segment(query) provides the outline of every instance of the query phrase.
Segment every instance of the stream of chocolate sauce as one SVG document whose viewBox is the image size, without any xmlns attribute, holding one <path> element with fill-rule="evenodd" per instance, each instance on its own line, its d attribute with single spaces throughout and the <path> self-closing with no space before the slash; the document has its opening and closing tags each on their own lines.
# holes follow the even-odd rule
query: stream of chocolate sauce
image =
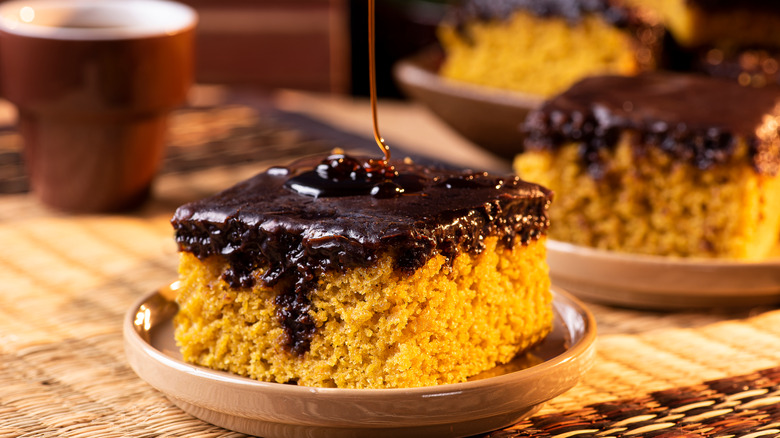
<svg viewBox="0 0 780 438">
<path fill-rule="evenodd" d="M 368 0 L 368 33 L 370 101 L 375 141 L 384 155 L 383 159 L 367 159 L 362 161 L 342 154 L 335 154 L 328 157 L 312 170 L 292 177 L 285 186 L 303 195 L 318 197 L 368 195 L 378 198 L 389 198 L 412 192 L 418 191 L 422 188 L 414 175 L 399 175 L 390 161 L 391 155 L 390 148 L 380 133 L 378 120 L 376 75 L 375 0 Z"/>
</svg>

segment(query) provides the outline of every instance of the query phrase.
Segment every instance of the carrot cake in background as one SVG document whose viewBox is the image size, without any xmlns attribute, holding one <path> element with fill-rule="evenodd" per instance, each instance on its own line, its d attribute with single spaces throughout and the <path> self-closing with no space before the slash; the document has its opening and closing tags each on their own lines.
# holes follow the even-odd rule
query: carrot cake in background
<svg viewBox="0 0 780 438">
<path fill-rule="evenodd" d="M 552 328 L 552 304 L 545 248 L 551 192 L 515 177 L 428 168 L 405 161 L 391 164 L 335 154 L 323 160 L 301 162 L 286 168 L 273 168 L 212 197 L 181 206 L 172 220 L 180 253 L 179 312 L 175 318 L 175 335 L 185 361 L 265 381 L 323 387 L 358 388 L 395 388 L 457 383 L 513 359 L 516 355 L 541 341 Z"/>
<path fill-rule="evenodd" d="M 525 124 L 525 151 L 517 156 L 514 166 L 520 176 L 548 187 L 556 192 L 556 202 L 551 208 L 551 238 L 580 245 L 625 252 L 673 256 L 744 259 L 760 259 L 767 256 L 777 241 L 780 228 L 780 90 L 768 87 L 762 89 L 739 86 L 736 82 L 702 76 L 667 73 L 645 73 L 634 77 L 608 75 L 583 79 L 530 114 Z"/>
<path fill-rule="evenodd" d="M 517 91 L 546 97 L 564 90 L 578 80 L 588 75 L 612 73 L 630 75 L 656 67 L 663 40 L 664 30 L 655 15 L 637 6 L 630 7 L 616 0 L 467 0 L 452 12 L 439 28 L 439 39 L 445 52 L 445 59 L 440 71 L 443 77 L 496 88 Z"/>
</svg>

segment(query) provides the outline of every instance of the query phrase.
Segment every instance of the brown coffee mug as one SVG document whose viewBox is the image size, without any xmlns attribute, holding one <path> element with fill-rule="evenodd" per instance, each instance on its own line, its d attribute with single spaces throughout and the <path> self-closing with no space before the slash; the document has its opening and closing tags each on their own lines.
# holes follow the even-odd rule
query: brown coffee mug
<svg viewBox="0 0 780 438">
<path fill-rule="evenodd" d="M 193 80 L 193 45 L 197 14 L 188 6 L 166 0 L 25 0 L 0 3 L 0 94 L 18 107 L 19 127 L 24 142 L 25 162 L 32 189 L 43 203 L 66 211 L 79 212 L 115 211 L 135 207 L 147 198 L 164 153 L 167 120 L 170 111 L 184 102 Z"/>
</svg>

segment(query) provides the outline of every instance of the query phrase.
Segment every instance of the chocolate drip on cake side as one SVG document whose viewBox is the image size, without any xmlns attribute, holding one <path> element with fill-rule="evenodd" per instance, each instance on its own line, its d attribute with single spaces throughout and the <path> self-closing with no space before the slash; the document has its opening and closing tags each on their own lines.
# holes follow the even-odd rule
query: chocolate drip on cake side
<svg viewBox="0 0 780 438">
<path fill-rule="evenodd" d="M 778 171 L 780 157 L 777 136 L 778 106 L 780 102 L 780 94 L 777 90 L 745 88 L 729 81 L 695 76 L 663 73 L 646 73 L 635 77 L 603 76 L 584 79 L 562 94 L 545 103 L 542 108 L 529 115 L 524 125 L 527 136 L 525 147 L 531 149 L 554 149 L 569 143 L 578 143 L 583 164 L 594 178 L 603 178 L 605 169 L 599 157 L 599 150 L 615 147 L 623 131 L 636 132 L 635 153 L 640 154 L 645 147 L 656 147 L 674 158 L 703 169 L 728 161 L 735 153 L 738 139 L 743 139 L 748 146 L 750 159 L 757 172 L 773 175 Z M 769 118 L 774 120 L 775 131 L 766 125 Z"/>
</svg>

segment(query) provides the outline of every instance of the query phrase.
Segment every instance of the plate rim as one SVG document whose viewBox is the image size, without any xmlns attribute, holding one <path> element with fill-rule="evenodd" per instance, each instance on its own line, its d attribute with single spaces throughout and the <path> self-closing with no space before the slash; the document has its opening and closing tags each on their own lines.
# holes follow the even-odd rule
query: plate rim
<svg viewBox="0 0 780 438">
<path fill-rule="evenodd" d="M 547 239 L 547 258 L 553 283 L 588 301 L 604 304 L 665 311 L 691 309 L 742 308 L 780 305 L 780 258 L 773 257 L 767 260 L 757 261 L 720 260 L 697 258 L 688 259 L 616 252 Z"/>
<path fill-rule="evenodd" d="M 547 238 L 547 248 L 560 252 L 617 261 L 624 261 L 654 265 L 674 265 L 695 268 L 693 267 L 710 268 L 714 267 L 723 268 L 766 267 L 780 267 L 780 257 L 772 257 L 762 260 L 715 259 L 696 257 L 686 258 L 622 252 L 584 246 Z"/>
<path fill-rule="evenodd" d="M 546 99 L 542 96 L 510 90 L 485 86 L 440 76 L 430 66 L 431 60 L 444 56 L 442 49 L 437 46 L 431 46 L 412 55 L 401 59 L 393 65 L 393 76 L 400 82 L 414 85 L 419 87 L 449 94 L 465 99 L 512 107 L 522 106 L 527 107 L 536 107 L 542 104 Z"/>
<path fill-rule="evenodd" d="M 543 97 L 529 93 L 492 87 L 439 76 L 438 69 L 444 56 L 441 47 L 431 46 L 408 56 L 396 62 L 393 66 L 392 74 L 394 80 L 403 94 L 426 108 L 450 129 L 476 146 L 480 147 L 505 160 L 511 161 L 521 148 L 524 135 L 520 125 L 530 112 L 540 107 L 544 101 Z"/>
<path fill-rule="evenodd" d="M 126 313 L 123 326 L 126 354 L 131 366 L 139 377 L 172 399 L 183 401 L 188 404 L 211 410 L 219 410 L 221 405 L 183 399 L 160 388 L 146 378 L 143 367 L 150 364 L 139 363 L 138 355 L 144 355 L 159 366 L 186 373 L 193 378 L 202 379 L 248 391 L 257 391 L 270 397 L 316 397 L 316 401 L 329 402 L 336 400 L 347 400 L 352 403 L 360 403 L 366 401 L 389 403 L 400 400 L 410 400 L 418 402 L 437 397 L 463 397 L 484 392 L 489 388 L 502 388 L 515 383 L 538 379 L 549 373 L 570 367 L 578 372 L 565 377 L 564 389 L 544 394 L 543 398 L 523 405 L 525 410 L 538 406 L 568 390 L 575 385 L 592 365 L 595 355 L 596 323 L 594 316 L 577 298 L 557 287 L 552 287 L 554 311 L 565 324 L 565 333 L 570 336 L 574 330 L 561 311 L 573 312 L 581 318 L 577 323 L 582 324 L 580 337 L 572 342 L 562 353 L 538 365 L 503 375 L 475 381 L 443 385 L 412 388 L 370 389 L 319 388 L 259 381 L 186 363 L 161 351 L 141 337 L 135 328 L 136 318 L 142 305 L 161 293 L 157 290 L 140 297 Z M 253 417 L 237 414 L 244 418 L 284 425 L 294 424 L 272 416 L 257 415 Z M 413 419 L 393 418 L 396 427 L 418 427 L 420 422 Z M 518 407 L 501 406 L 503 410 L 495 412 L 495 415 L 505 415 Z M 326 424 L 311 418 L 310 426 L 321 426 Z M 427 425 L 445 424 L 440 422 L 433 422 Z"/>
</svg>

